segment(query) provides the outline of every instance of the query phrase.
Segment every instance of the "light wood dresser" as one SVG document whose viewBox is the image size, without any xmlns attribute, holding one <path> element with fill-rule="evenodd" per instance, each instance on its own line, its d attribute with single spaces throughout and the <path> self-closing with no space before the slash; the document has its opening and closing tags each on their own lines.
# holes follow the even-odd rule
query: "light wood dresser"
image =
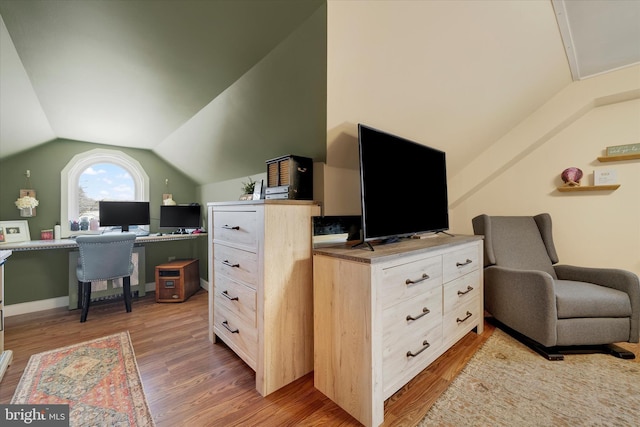
<svg viewBox="0 0 640 427">
<path fill-rule="evenodd" d="M 12 253 L 12 251 L 0 250 L 0 381 L 1 381 L 8 367 L 12 363 L 13 353 L 11 350 L 5 350 L 4 345 L 4 268 L 6 260 Z"/>
<path fill-rule="evenodd" d="M 343 246 L 314 249 L 314 289 L 315 387 L 366 426 L 379 426 L 384 420 L 384 401 L 425 368 L 472 329 L 481 334 L 483 327 L 482 237 L 478 236 L 438 236 L 430 238 L 406 240 L 390 244 L 374 246 L 375 251 Z"/>
<path fill-rule="evenodd" d="M 209 273 L 209 307 L 209 321 L 210 341 L 221 339 L 256 372 L 256 390 L 265 396 L 313 370 L 313 322 L 312 217 L 320 215 L 320 207 L 316 202 L 306 201 L 261 200 L 253 201 L 208 203 Z"/>
</svg>

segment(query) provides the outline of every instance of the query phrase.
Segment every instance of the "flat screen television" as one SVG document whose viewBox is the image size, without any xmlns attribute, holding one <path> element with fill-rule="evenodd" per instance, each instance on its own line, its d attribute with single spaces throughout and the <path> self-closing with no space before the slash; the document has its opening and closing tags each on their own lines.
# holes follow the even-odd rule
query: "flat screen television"
<svg viewBox="0 0 640 427">
<path fill-rule="evenodd" d="M 149 202 L 139 201 L 99 201 L 99 219 L 101 227 L 121 227 L 122 232 L 128 232 L 130 226 L 139 225 L 146 225 L 150 224 L 150 215 Z"/>
<path fill-rule="evenodd" d="M 191 204 L 187 205 L 162 205 L 160 208 L 160 228 L 178 228 L 178 234 L 187 234 L 186 229 L 199 229 L 201 225 L 201 206 L 198 204 Z"/>
<path fill-rule="evenodd" d="M 364 242 L 394 239 L 431 232 L 441 232 L 449 229 L 446 166 L 445 152 L 360 124 L 358 128 L 363 239 Z"/>
</svg>

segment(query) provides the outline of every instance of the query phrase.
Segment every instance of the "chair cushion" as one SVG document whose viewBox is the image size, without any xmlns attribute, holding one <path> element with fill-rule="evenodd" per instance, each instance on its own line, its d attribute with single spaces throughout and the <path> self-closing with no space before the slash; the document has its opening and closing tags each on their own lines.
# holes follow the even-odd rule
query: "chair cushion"
<svg viewBox="0 0 640 427">
<path fill-rule="evenodd" d="M 492 236 L 491 237 L 493 250 L 496 260 L 496 265 L 506 267 L 524 270 L 535 270 L 547 272 L 552 278 L 557 279 L 556 274 L 537 225 L 533 217 L 527 216 L 501 217 L 491 217 Z"/>
<path fill-rule="evenodd" d="M 628 294 L 624 292 L 590 283 L 565 280 L 555 280 L 555 288 L 558 319 L 581 318 L 614 317 L 631 317 L 631 303 Z"/>
</svg>

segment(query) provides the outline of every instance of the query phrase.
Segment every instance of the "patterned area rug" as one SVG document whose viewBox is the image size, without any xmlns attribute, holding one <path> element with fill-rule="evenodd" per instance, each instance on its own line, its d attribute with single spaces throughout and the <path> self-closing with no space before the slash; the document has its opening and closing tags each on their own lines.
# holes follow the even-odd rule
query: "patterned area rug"
<svg viewBox="0 0 640 427">
<path fill-rule="evenodd" d="M 451 426 L 638 426 L 640 422 L 640 359 L 624 360 L 603 354 L 567 355 L 564 361 L 548 361 L 499 329 L 497 329 L 435 403 L 420 423 L 420 427 Z"/>
<path fill-rule="evenodd" d="M 154 424 L 143 389 L 133 349 L 128 332 L 121 333 L 33 355 L 30 359 L 11 402 L 13 404 L 70 404 L 70 426 L 127 426 L 150 427 Z"/>
</svg>

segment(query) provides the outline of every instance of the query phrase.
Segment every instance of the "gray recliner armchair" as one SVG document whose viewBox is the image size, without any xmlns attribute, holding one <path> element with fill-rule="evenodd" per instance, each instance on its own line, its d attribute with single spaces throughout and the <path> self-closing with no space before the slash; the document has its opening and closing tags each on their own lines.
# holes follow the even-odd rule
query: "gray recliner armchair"
<svg viewBox="0 0 640 427">
<path fill-rule="evenodd" d="M 562 360 L 564 353 L 591 351 L 609 352 L 621 358 L 635 358 L 634 354 L 612 344 L 618 342 L 639 342 L 640 326 L 640 281 L 637 275 L 625 270 L 602 268 L 589 268 L 555 264 L 558 260 L 552 237 L 551 217 L 547 213 L 534 216 L 495 216 L 479 215 L 472 220 L 474 234 L 484 235 L 484 292 L 485 309 L 499 322 L 513 332 L 533 349 L 551 360 Z"/>
</svg>

